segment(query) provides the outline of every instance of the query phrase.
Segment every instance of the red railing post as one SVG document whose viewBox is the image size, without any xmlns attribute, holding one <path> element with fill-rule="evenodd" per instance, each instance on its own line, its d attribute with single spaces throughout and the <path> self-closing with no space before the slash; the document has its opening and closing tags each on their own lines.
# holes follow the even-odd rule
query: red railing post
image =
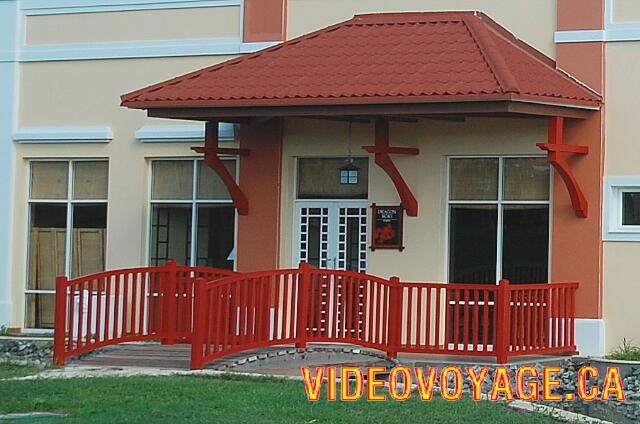
<svg viewBox="0 0 640 424">
<path fill-rule="evenodd" d="M 402 301 L 403 293 L 399 277 L 394 276 L 389 279 L 389 298 L 388 315 L 389 317 L 387 331 L 387 356 L 393 359 L 397 358 L 397 355 L 400 348 L 402 330 L 401 326 L 402 320 Z"/>
<path fill-rule="evenodd" d="M 205 283 L 206 281 L 202 278 L 198 278 L 194 280 L 194 304 L 193 331 L 191 339 L 191 361 L 190 366 L 192 370 L 199 370 L 203 368 L 205 354 L 203 352 L 205 343 L 205 339 L 207 318 L 206 314 L 207 312 L 208 298 Z"/>
<path fill-rule="evenodd" d="M 510 343 L 510 338 L 509 336 L 511 328 L 510 293 L 509 281 L 504 279 L 499 282 L 496 298 L 496 316 L 494 324 L 496 328 L 496 337 L 494 350 L 498 364 L 506 364 L 508 360 Z"/>
<path fill-rule="evenodd" d="M 164 266 L 166 275 L 165 282 L 163 289 L 163 296 L 164 308 L 163 312 L 164 316 L 162 318 L 165 336 L 162 340 L 162 345 L 171 345 L 175 344 L 177 319 L 176 313 L 177 303 L 177 266 L 175 260 L 168 260 Z"/>
<path fill-rule="evenodd" d="M 304 349 L 306 346 L 308 310 L 311 280 L 311 268 L 309 264 L 305 262 L 300 262 L 298 270 L 298 285 L 297 314 L 296 318 L 297 322 L 296 337 L 295 347 L 299 349 Z"/>
<path fill-rule="evenodd" d="M 55 312 L 54 331 L 54 362 L 56 365 L 63 366 L 65 362 L 65 355 L 64 355 L 66 335 L 67 315 L 67 284 L 68 280 L 66 276 L 60 276 L 56 278 Z"/>
</svg>

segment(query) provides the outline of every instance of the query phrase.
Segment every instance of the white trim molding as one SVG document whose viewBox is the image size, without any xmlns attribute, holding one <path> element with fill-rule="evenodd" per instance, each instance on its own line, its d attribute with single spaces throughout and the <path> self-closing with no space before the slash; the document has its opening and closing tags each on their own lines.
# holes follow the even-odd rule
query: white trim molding
<svg viewBox="0 0 640 424">
<path fill-rule="evenodd" d="M 605 323 L 603 319 L 576 318 L 575 321 L 575 341 L 578 351 L 581 356 L 604 356 L 606 352 L 605 345 Z"/>
<path fill-rule="evenodd" d="M 28 15 L 44 15 L 74 13 L 84 13 L 160 9 L 169 9 L 206 7 L 229 6 L 242 6 L 242 0 L 127 0 L 118 0 L 114 1 L 104 0 L 22 0 L 21 9 Z"/>
<path fill-rule="evenodd" d="M 12 256 L 14 252 L 12 248 L 14 203 L 15 157 L 15 147 L 11 141 L 16 124 L 18 89 L 18 66 L 15 59 L 15 55 L 9 55 L 8 60 L 0 64 L 0 112 L 0 167 L 0 221 L 0 325 L 15 326 L 12 317 L 13 311 L 17 306 L 12 304 Z M 19 2 L 15 0 L 2 0 L 0 4 L 0 28 L 2 28 L 2 37 L 0 37 L 0 51 L 10 51 L 15 50 L 18 43 L 19 24 L 18 15 Z"/>
<path fill-rule="evenodd" d="M 17 13 L 3 16 L 4 20 L 11 18 L 10 24 L 17 27 L 15 43 L 0 43 L 0 63 L 6 63 L 15 61 L 26 62 L 144 58 L 231 55 L 250 53 L 278 44 L 280 42 L 253 42 L 245 43 L 242 38 L 244 23 L 244 0 L 112 0 L 0 0 L 0 2 L 16 3 Z M 239 19 L 239 35 L 231 37 L 215 37 L 187 39 L 134 40 L 107 42 L 88 42 L 53 44 L 40 44 L 30 45 L 26 43 L 25 23 L 28 16 L 73 13 L 86 13 L 123 11 L 216 7 L 219 6 L 236 6 L 240 8 Z"/>
<path fill-rule="evenodd" d="M 146 125 L 137 130 L 135 134 L 136 139 L 144 143 L 181 142 L 188 142 L 203 141 L 205 134 L 205 124 L 185 124 L 183 125 Z M 221 123 L 219 126 L 219 137 L 220 141 L 231 141 L 235 140 L 235 125 L 228 123 Z"/>
<path fill-rule="evenodd" d="M 265 42 L 245 43 L 239 38 L 217 38 L 162 40 L 145 40 L 116 42 L 76 43 L 41 45 L 23 45 L 17 55 L 20 62 L 79 60 L 112 59 L 196 56 L 225 55 L 234 55 L 253 52 L 278 44 L 277 42 Z M 0 52 L 0 62 L 5 61 L 13 52 Z"/>
<path fill-rule="evenodd" d="M 613 16 L 614 8 L 614 0 L 605 0 L 604 29 L 588 30 L 580 30 L 556 31 L 554 37 L 556 43 L 605 42 L 640 41 L 640 21 L 622 21 L 624 22 L 615 21 Z"/>
<path fill-rule="evenodd" d="M 19 143 L 24 144 L 55 143 L 109 143 L 113 138 L 111 127 L 105 126 L 103 127 L 34 127 L 20 128 L 13 136 L 13 140 Z"/>
<path fill-rule="evenodd" d="M 622 194 L 627 191 L 635 191 L 640 192 L 640 176 L 610 176 L 604 178 L 604 186 L 603 235 L 603 241 L 640 241 L 640 226 L 634 226 L 622 225 Z"/>
</svg>

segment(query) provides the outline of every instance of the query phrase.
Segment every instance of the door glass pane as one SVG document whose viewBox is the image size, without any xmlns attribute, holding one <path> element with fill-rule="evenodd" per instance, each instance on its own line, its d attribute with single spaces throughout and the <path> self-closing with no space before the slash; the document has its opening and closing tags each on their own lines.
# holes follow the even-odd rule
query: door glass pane
<svg viewBox="0 0 640 424">
<path fill-rule="evenodd" d="M 505 205 L 503 215 L 503 278 L 508 279 L 514 283 L 536 283 L 548 281 L 549 229 L 549 207 L 545 205 Z"/>
<path fill-rule="evenodd" d="M 30 224 L 28 270 L 28 289 L 35 290 L 55 290 L 55 277 L 65 274 L 66 234 L 67 206 L 63 204 L 32 204 L 30 208 Z"/>
<path fill-rule="evenodd" d="M 232 206 L 224 205 L 203 205 L 198 207 L 197 254 L 197 265 L 230 269 L 233 269 L 233 261 L 228 259 L 234 246 L 234 229 L 235 211 Z"/>
<path fill-rule="evenodd" d="M 320 261 L 320 247 L 321 217 L 312 217 L 309 218 L 307 238 L 307 261 L 311 266 L 319 268 L 321 266 Z"/>
<path fill-rule="evenodd" d="M 622 224 L 625 225 L 640 225 L 640 192 L 623 192 L 622 205 L 623 213 Z"/>
<path fill-rule="evenodd" d="M 73 208 L 72 263 L 72 278 L 95 273 L 100 272 L 105 270 L 105 259 L 107 216 L 107 204 L 91 205 L 80 205 L 76 204 Z"/>
<path fill-rule="evenodd" d="M 79 199 L 83 200 L 90 199 L 107 199 L 108 183 L 108 161 L 82 161 L 80 162 L 74 162 L 73 189 L 74 195 L 74 199 Z"/>
<path fill-rule="evenodd" d="M 450 231 L 449 248 L 450 252 L 449 275 L 449 281 L 459 283 L 496 283 L 496 255 L 498 210 L 496 205 L 452 205 L 450 215 Z"/>
<path fill-rule="evenodd" d="M 153 161 L 153 173 L 152 196 L 153 200 L 191 200 L 193 196 L 193 161 Z"/>
<path fill-rule="evenodd" d="M 366 199 L 368 196 L 368 158 L 354 158 L 353 164 L 359 168 L 358 184 L 340 184 L 340 168 L 345 165 L 345 158 L 300 158 L 298 161 L 298 199 Z"/>
<path fill-rule="evenodd" d="M 366 241 L 367 229 L 367 218 L 368 208 L 361 208 L 351 207 L 347 208 L 341 207 L 339 210 L 338 244 L 337 269 L 344 270 L 349 270 L 357 272 L 366 272 L 366 257 L 367 245 Z"/>
<path fill-rule="evenodd" d="M 498 174 L 499 160 L 496 158 L 472 158 L 468 159 L 452 159 L 450 163 L 450 200 L 497 200 L 498 196 Z"/>
<path fill-rule="evenodd" d="M 216 200 L 226 200 L 230 199 L 229 192 L 218 175 L 208 166 L 202 161 L 197 161 L 198 173 L 197 199 Z M 236 173 L 236 162 L 232 160 L 225 160 L 223 163 L 231 175 L 235 177 Z"/>
<path fill-rule="evenodd" d="M 549 181 L 550 169 L 546 158 L 506 158 L 504 161 L 504 175 L 503 196 L 505 200 L 549 200 Z"/>
<path fill-rule="evenodd" d="M 68 175 L 68 162 L 46 162 L 36 161 L 31 163 L 31 188 L 30 193 L 32 199 L 67 199 Z"/>
<path fill-rule="evenodd" d="M 191 235 L 191 218 L 192 210 L 190 205 L 152 205 L 152 228 L 150 252 L 150 263 L 153 265 L 160 265 L 165 263 L 167 259 L 172 259 L 181 265 L 190 265 Z"/>
<path fill-rule="evenodd" d="M 55 296 L 54 294 L 42 294 L 28 293 L 26 296 L 26 328 L 50 329 L 54 328 Z"/>
</svg>

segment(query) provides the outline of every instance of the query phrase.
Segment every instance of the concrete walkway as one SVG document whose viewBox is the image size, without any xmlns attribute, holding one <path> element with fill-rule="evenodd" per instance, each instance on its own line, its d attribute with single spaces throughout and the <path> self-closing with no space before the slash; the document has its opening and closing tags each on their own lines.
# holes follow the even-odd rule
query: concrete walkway
<svg viewBox="0 0 640 424">
<path fill-rule="evenodd" d="M 276 375 L 300 375 L 300 366 L 356 365 L 364 367 L 374 365 L 393 366 L 394 362 L 389 360 L 382 351 L 345 344 L 309 344 L 305 350 L 298 350 L 292 345 L 271 347 L 238 353 L 206 365 L 205 369 Z M 68 362 L 73 367 L 137 369 L 151 368 L 161 370 L 188 371 L 190 361 L 190 345 L 179 345 L 165 346 L 155 343 L 128 343 L 106 348 L 96 353 Z M 411 366 L 427 367 L 432 366 L 440 367 L 448 365 L 495 365 L 493 358 L 435 355 L 401 354 L 398 361 Z M 561 363 L 562 357 L 542 356 L 517 357 L 510 365 L 537 364 L 552 365 Z"/>
</svg>

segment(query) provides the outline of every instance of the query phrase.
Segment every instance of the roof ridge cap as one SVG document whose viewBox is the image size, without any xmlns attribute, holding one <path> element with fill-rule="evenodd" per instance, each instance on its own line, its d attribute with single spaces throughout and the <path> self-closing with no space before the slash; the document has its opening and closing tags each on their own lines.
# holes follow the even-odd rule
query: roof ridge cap
<svg viewBox="0 0 640 424">
<path fill-rule="evenodd" d="M 462 18 L 472 36 L 476 44 L 479 48 L 487 64 L 492 72 L 503 92 L 508 93 L 520 93 L 520 88 L 517 81 L 501 55 L 498 51 L 497 47 L 484 25 L 476 13 L 470 20 L 466 15 Z"/>
</svg>

